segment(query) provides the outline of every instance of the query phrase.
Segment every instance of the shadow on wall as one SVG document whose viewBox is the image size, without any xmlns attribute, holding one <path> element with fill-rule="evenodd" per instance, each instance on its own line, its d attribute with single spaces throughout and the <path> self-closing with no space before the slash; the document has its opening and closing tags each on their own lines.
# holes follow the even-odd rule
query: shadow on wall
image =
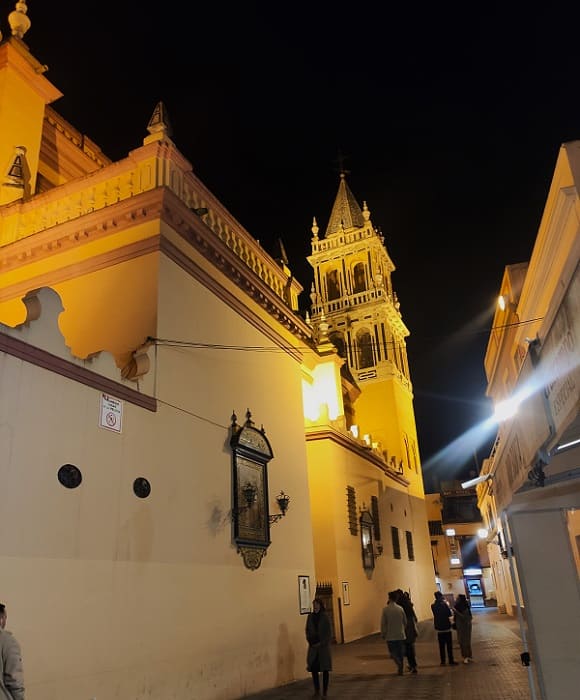
<svg viewBox="0 0 580 700">
<path fill-rule="evenodd" d="M 280 624 L 279 629 L 277 645 L 277 657 L 276 662 L 277 666 L 276 681 L 277 686 L 283 685 L 295 680 L 294 666 L 295 662 L 295 654 L 290 642 L 288 631 L 286 624 Z M 306 645 L 305 643 L 304 660 L 306 664 Z"/>
</svg>

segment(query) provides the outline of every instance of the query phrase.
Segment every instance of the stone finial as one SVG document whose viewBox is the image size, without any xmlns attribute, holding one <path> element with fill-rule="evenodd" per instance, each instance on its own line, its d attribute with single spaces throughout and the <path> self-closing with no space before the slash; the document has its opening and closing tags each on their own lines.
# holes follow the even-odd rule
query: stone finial
<svg viewBox="0 0 580 700">
<path fill-rule="evenodd" d="M 19 0 L 16 3 L 15 10 L 10 13 L 8 17 L 8 21 L 12 32 L 12 35 L 20 39 L 22 39 L 24 35 L 30 28 L 31 22 L 27 15 L 28 9 L 25 0 Z"/>
<path fill-rule="evenodd" d="M 319 228 L 317 224 L 316 217 L 313 217 L 313 222 L 311 230 L 313 235 L 314 240 L 315 239 L 319 238 L 318 237 Z"/>
<path fill-rule="evenodd" d="M 318 297 L 315 289 L 314 282 L 312 282 L 311 285 L 311 290 L 310 294 L 311 304 L 315 306 Z"/>
<path fill-rule="evenodd" d="M 369 221 L 370 217 L 371 214 L 366 201 L 363 201 L 363 205 L 362 214 L 365 221 Z"/>
<path fill-rule="evenodd" d="M 319 341 L 320 343 L 328 341 L 328 337 L 329 325 L 326 319 L 324 312 L 322 312 L 320 321 L 318 325 L 319 337 Z"/>
</svg>

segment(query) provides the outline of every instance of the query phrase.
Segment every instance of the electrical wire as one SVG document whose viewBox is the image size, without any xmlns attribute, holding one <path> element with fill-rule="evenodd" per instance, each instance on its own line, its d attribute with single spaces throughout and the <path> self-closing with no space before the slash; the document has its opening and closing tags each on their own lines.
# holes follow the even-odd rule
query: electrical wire
<svg viewBox="0 0 580 700">
<path fill-rule="evenodd" d="M 313 350 L 311 346 L 306 345 L 286 346 L 258 346 L 232 345 L 217 343 L 210 343 L 151 337 L 146 340 L 160 347 L 176 347 L 217 350 L 228 350 L 245 352 L 268 353 L 276 353 L 300 350 Z M 495 326 L 488 329 L 483 329 L 475 331 L 454 333 L 453 337 L 469 335 L 490 334 L 495 331 L 513 327 L 518 327 L 543 320 L 543 316 L 533 319 Z M 397 349 L 406 348 L 407 344 L 392 340 L 385 343 L 375 343 L 383 352 L 387 348 Z M 423 341 L 432 340 L 436 337 L 422 337 Z M 354 346 L 355 352 L 361 352 L 361 348 Z M 437 336 L 449 338 L 449 336 Z"/>
</svg>

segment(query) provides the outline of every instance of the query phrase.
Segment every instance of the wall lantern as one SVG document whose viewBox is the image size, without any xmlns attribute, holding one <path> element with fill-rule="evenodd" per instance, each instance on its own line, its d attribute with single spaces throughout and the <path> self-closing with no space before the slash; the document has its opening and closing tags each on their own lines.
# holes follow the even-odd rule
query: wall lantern
<svg viewBox="0 0 580 700">
<path fill-rule="evenodd" d="M 279 514 L 269 515 L 269 521 L 271 525 L 276 522 L 286 515 L 289 505 L 290 497 L 282 491 L 281 491 L 276 499 L 280 512 Z"/>
<path fill-rule="evenodd" d="M 270 543 L 270 526 L 285 516 L 289 506 L 290 497 L 282 491 L 275 497 L 280 513 L 270 515 L 267 465 L 274 455 L 269 442 L 266 437 L 264 428 L 256 429 L 248 409 L 245 423 L 241 426 L 237 424 L 237 414 L 232 414 L 230 445 L 232 449 L 232 500 L 231 517 L 233 528 L 233 540 L 244 561 L 245 567 L 253 570 L 258 569 Z"/>
</svg>

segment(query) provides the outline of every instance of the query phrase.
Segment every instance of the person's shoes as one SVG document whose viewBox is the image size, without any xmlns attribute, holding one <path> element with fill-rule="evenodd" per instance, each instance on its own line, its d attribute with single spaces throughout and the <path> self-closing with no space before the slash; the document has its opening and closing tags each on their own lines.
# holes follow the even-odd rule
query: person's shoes
<svg viewBox="0 0 580 700">
<path fill-rule="evenodd" d="M 411 671 L 412 674 L 417 674 L 417 668 L 412 668 Z"/>
<path fill-rule="evenodd" d="M 449 665 L 458 665 L 458 662 L 452 661 L 451 662 L 450 660 Z"/>
<path fill-rule="evenodd" d="M 469 664 L 470 660 L 467 656 L 463 661 L 464 664 Z"/>
<path fill-rule="evenodd" d="M 446 662 L 444 661 L 440 663 L 441 666 L 445 666 L 446 664 Z"/>
</svg>

